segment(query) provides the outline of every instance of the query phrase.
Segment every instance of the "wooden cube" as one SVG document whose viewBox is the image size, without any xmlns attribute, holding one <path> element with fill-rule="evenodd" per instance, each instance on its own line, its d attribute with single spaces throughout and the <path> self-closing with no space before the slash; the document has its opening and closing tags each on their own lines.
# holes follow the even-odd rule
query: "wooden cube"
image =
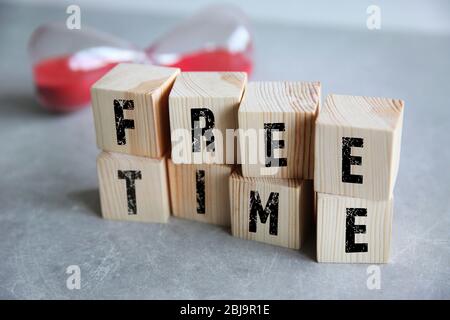
<svg viewBox="0 0 450 320">
<path fill-rule="evenodd" d="M 308 180 L 261 178 L 244 177 L 238 172 L 234 172 L 230 177 L 231 228 L 233 236 L 242 238 L 295 249 L 299 249 L 305 238 L 311 223 L 313 206 L 313 192 L 312 181 Z"/>
<path fill-rule="evenodd" d="M 215 164 L 175 164 L 169 158 L 168 165 L 172 211 L 173 215 L 179 217 L 219 225 L 226 226 L 230 226 L 229 193 L 229 178 L 233 168 L 232 166 Z"/>
<path fill-rule="evenodd" d="M 317 261 L 322 262 L 347 263 L 387 263 L 389 258 L 393 210 L 393 199 L 379 201 L 333 195 L 321 193 L 317 193 Z"/>
<path fill-rule="evenodd" d="M 329 95 L 316 120 L 315 163 L 315 191 L 320 192 L 376 200 L 385 200 L 391 198 L 397 174 L 399 163 L 403 115 L 404 104 L 401 100 L 338 95 Z"/>
<path fill-rule="evenodd" d="M 247 81 L 247 73 L 239 72 L 182 72 L 177 78 L 169 97 L 170 124 L 172 139 L 172 159 L 174 163 L 204 163 L 235 164 L 235 147 L 230 143 L 229 147 L 231 151 L 227 154 L 226 129 L 236 130 L 237 126 L 237 112 Z"/>
<path fill-rule="evenodd" d="M 314 130 L 316 115 L 318 111 L 320 100 L 320 83 L 316 82 L 249 82 L 238 112 L 239 124 L 239 129 L 244 132 L 240 139 L 240 157 L 243 175 L 247 177 L 259 177 L 313 179 L 314 151 Z"/>
<path fill-rule="evenodd" d="M 102 213 L 103 218 L 122 220 L 149 222 L 167 222 L 170 215 L 170 203 L 167 176 L 166 163 L 166 158 L 154 159 L 117 153 L 101 152 L 97 159 L 97 165 Z"/>
<path fill-rule="evenodd" d="M 115 67 L 93 85 L 91 90 L 92 102 L 98 147 L 102 150 L 156 158 L 162 157 L 166 152 L 170 144 L 168 105 L 168 95 L 175 79 L 179 73 L 179 69 L 137 64 L 122 63 Z"/>
</svg>

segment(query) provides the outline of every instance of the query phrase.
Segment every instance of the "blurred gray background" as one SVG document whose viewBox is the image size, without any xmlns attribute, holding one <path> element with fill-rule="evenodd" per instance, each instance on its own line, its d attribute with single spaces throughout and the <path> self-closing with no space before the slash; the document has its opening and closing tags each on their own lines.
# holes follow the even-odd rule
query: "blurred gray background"
<svg viewBox="0 0 450 320">
<path fill-rule="evenodd" d="M 450 299 L 449 249 L 450 191 L 450 80 L 450 3 L 446 1 L 236 1 L 228 1 L 241 7 L 251 18 L 255 45 L 255 80 L 321 80 L 324 94 L 333 93 L 390 97 L 404 99 L 406 103 L 400 170 L 395 191 L 395 205 L 391 262 L 381 266 L 381 290 L 369 290 L 366 285 L 368 265 L 318 264 L 315 260 L 315 243 L 313 234 L 300 252 L 233 238 L 227 229 L 174 218 L 166 225 L 102 221 L 100 214 L 95 160 L 97 153 L 92 115 L 90 108 L 72 114 L 59 116 L 43 111 L 34 100 L 31 67 L 26 51 L 28 37 L 39 24 L 50 21 L 65 23 L 67 4 L 78 4 L 81 8 L 82 25 L 89 25 L 122 37 L 144 47 L 188 15 L 214 1 L 201 0 L 187 1 L 11 1 L 0 3 L 0 134 L 3 141 L 0 156 L 0 297 L 10 299 L 78 299 L 82 298 L 207 299 L 360 299 Z M 81 270 L 81 290 L 67 290 L 65 269 L 70 265 L 79 265 Z M 381 8 L 381 30 L 368 30 L 366 8 L 373 3 Z"/>
</svg>

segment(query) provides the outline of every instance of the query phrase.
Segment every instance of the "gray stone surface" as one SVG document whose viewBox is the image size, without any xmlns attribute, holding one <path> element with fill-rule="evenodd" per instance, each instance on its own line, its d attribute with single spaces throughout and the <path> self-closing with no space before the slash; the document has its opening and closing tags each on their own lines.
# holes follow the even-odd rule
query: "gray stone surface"
<svg viewBox="0 0 450 320">
<path fill-rule="evenodd" d="M 65 20 L 64 10 L 0 6 L 0 134 L 2 138 L 0 157 L 0 298 L 61 298 L 65 299 L 78 298 L 256 298 L 329 298 L 333 299 L 372 298 L 450 298 L 449 250 L 450 176 L 450 80 L 450 36 L 446 35 L 388 33 L 368 31 L 363 24 L 360 30 L 336 30 L 255 23 L 256 65 L 254 79 L 322 80 L 324 92 L 403 98 L 406 102 L 400 171 L 395 192 L 395 207 L 391 263 L 381 266 L 381 290 L 367 290 L 367 265 L 319 264 L 315 262 L 314 238 L 310 239 L 302 250 L 296 251 L 233 238 L 227 229 L 173 218 L 165 225 L 105 221 L 100 218 L 95 159 L 97 153 L 91 109 L 64 116 L 51 115 L 41 110 L 34 100 L 29 64 L 26 53 L 26 42 L 34 27 L 47 20 Z M 143 46 L 177 21 L 171 18 L 130 14 L 126 24 L 118 13 L 83 10 L 83 22 L 125 37 Z M 81 266 L 82 289 L 70 291 L 66 287 L 66 267 L 73 264 Z"/>
</svg>

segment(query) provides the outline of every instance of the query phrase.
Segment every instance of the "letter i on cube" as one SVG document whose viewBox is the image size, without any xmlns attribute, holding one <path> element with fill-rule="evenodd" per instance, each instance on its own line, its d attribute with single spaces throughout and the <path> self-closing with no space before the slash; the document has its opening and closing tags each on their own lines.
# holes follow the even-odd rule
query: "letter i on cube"
<svg viewBox="0 0 450 320">
<path fill-rule="evenodd" d="M 319 262 L 341 262 L 384 263 L 388 262 L 391 237 L 393 202 L 393 192 L 399 164 L 404 104 L 402 100 L 338 95 L 329 95 L 316 120 L 315 151 L 315 172 L 314 187 L 317 194 L 317 257 Z"/>
<path fill-rule="evenodd" d="M 170 158 L 168 164 L 172 210 L 173 215 L 177 217 L 213 224 L 225 226 L 230 226 L 229 186 L 228 181 L 234 166 L 218 164 L 174 164 Z"/>
</svg>

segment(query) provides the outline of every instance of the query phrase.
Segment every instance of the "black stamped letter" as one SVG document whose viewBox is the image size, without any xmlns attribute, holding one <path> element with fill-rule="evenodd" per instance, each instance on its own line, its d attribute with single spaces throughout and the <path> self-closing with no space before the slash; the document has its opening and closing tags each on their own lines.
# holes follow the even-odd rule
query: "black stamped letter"
<svg viewBox="0 0 450 320">
<path fill-rule="evenodd" d="M 197 213 L 200 214 L 205 214 L 205 171 L 203 170 L 197 170 L 196 173 L 196 189 L 197 209 Z"/>
<path fill-rule="evenodd" d="M 272 140 L 272 131 L 285 131 L 285 123 L 264 123 L 265 136 L 266 158 L 265 167 L 283 167 L 287 166 L 287 158 L 274 158 L 274 149 L 283 149 L 285 145 L 284 144 L 284 140 Z"/>
<path fill-rule="evenodd" d="M 128 214 L 131 215 L 137 215 L 136 197 L 135 184 L 135 180 L 139 180 L 142 179 L 140 171 L 134 171 L 132 170 L 128 171 L 124 171 L 118 170 L 118 178 L 121 179 L 125 179 L 126 181 L 127 198 L 128 208 Z"/>
<path fill-rule="evenodd" d="M 134 110 L 134 104 L 133 100 L 114 99 L 114 108 L 116 128 L 117 145 L 125 145 L 126 143 L 125 129 L 134 129 L 134 120 L 130 119 L 124 119 L 124 114 L 123 110 Z"/>
<path fill-rule="evenodd" d="M 191 119 L 192 141 L 192 152 L 201 152 L 201 137 L 206 135 L 205 134 L 207 131 L 209 134 L 206 141 L 206 147 L 207 151 L 211 152 L 215 152 L 214 136 L 211 132 L 215 125 L 215 121 L 213 112 L 207 108 L 191 108 Z M 205 122 L 204 126 L 200 128 L 200 119 L 203 118 Z"/>
<path fill-rule="evenodd" d="M 346 253 L 364 252 L 368 252 L 368 243 L 355 243 L 355 234 L 359 233 L 363 234 L 366 233 L 366 225 L 355 225 L 355 216 L 367 217 L 367 208 L 346 208 L 346 238 L 345 249 Z"/>
<path fill-rule="evenodd" d="M 277 235 L 278 225 L 278 217 L 279 197 L 279 193 L 275 192 L 271 192 L 268 200 L 264 209 L 262 207 L 261 200 L 258 191 L 250 191 L 250 203 L 249 226 L 249 232 L 256 233 L 257 229 L 257 216 L 259 215 L 261 223 L 265 224 L 269 216 L 269 233 L 272 235 Z"/>
<path fill-rule="evenodd" d="M 342 182 L 347 183 L 363 184 L 363 175 L 357 175 L 351 174 L 351 165 L 362 165 L 362 158 L 359 156 L 351 156 L 351 148 L 356 147 L 363 148 L 363 138 L 342 137 Z"/>
</svg>

